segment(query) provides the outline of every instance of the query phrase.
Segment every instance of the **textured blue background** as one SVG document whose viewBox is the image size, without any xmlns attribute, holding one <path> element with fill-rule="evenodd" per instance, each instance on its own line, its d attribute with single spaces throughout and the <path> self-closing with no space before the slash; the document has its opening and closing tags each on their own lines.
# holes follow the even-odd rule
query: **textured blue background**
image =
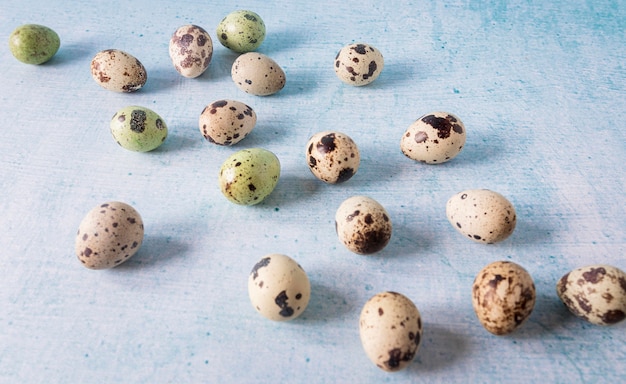
<svg viewBox="0 0 626 384">
<path fill-rule="evenodd" d="M 555 295 L 555 281 L 572 268 L 604 262 L 626 270 L 626 168 L 626 3 L 622 1 L 326 1 L 89 1 L 73 2 L 25 0 L 0 3 L 0 36 L 7 38 L 14 28 L 27 22 L 48 25 L 61 35 L 62 47 L 52 61 L 40 67 L 16 62 L 5 45 L 0 51 L 0 382 L 14 383 L 165 383 L 232 382 L 615 382 L 626 377 L 626 323 L 607 328 L 588 325 L 569 314 Z M 361 349 L 357 317 L 367 298 L 382 290 L 400 291 L 416 302 L 425 322 L 423 343 L 414 362 L 403 372 L 388 375 L 372 365 Z M 72 251 L 79 220 L 94 206 L 111 199 L 131 203 L 143 215 L 147 234 L 141 252 L 115 270 L 93 271 L 83 268 Z M 476 272 L 495 260 L 513 260 L 531 272 L 537 287 L 537 306 L 526 324 L 508 337 L 494 337 L 480 326 L 471 307 L 471 285 Z M 262 98 L 244 94 L 230 81 L 230 66 L 236 56 L 219 45 L 214 30 L 223 16 L 240 7 L 254 10 L 264 18 L 269 35 L 259 50 L 275 59 L 287 73 L 287 85 L 278 95 Z M 301 317 L 291 323 L 272 323 L 254 312 L 247 295 L 247 276 L 254 263 L 267 253 L 292 255 L 309 274 L 313 291 L 310 305 Z M 454 231 L 445 218 L 445 203 L 451 195 L 468 188 L 490 188 L 510 198 L 518 212 L 518 228 L 506 242 L 488 246 L 471 243 Z M 282 163 L 282 177 L 275 192 L 260 206 L 242 207 L 230 204 L 220 193 L 216 176 L 222 161 L 238 149 L 258 146 L 274 151 Z M 368 194 L 386 207 L 394 223 L 394 236 L 382 254 L 367 257 L 351 254 L 336 240 L 333 214 L 342 200 L 355 194 Z M 401 134 L 419 115 L 438 110 L 458 114 L 469 133 L 465 150 L 452 162 L 436 166 L 413 163 L 398 150 Z M 349 134 L 361 148 L 362 164 L 356 176 L 344 185 L 329 186 L 315 180 L 305 165 L 304 146 L 312 133 L 332 128 Z M 111 138 L 107 123 L 119 107 L 139 104 L 153 109 L 167 121 L 171 134 L 160 150 L 142 154 L 122 150 Z M 203 140 L 196 124 L 206 104 L 227 97 L 250 104 L 260 117 L 253 133 L 235 147 L 219 148 Z M 102 89 L 92 81 L 88 64 L 97 51 L 109 48 L 126 50 L 141 60 L 148 70 L 148 84 L 135 94 L 115 94 Z M 184 79 L 174 71 L 166 49 L 173 30 L 189 22 L 205 27 L 213 37 L 215 52 L 208 72 L 198 79 Z M 382 75 L 368 87 L 354 88 L 339 82 L 332 69 L 334 55 L 344 44 L 365 41 L 382 50 L 386 63 Z"/>
</svg>

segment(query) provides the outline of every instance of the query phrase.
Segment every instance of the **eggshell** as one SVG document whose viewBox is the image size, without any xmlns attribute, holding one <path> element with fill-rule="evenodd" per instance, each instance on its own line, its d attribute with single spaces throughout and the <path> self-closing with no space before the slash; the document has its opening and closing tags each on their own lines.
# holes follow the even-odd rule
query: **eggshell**
<svg viewBox="0 0 626 384">
<path fill-rule="evenodd" d="M 411 363 L 419 348 L 422 338 L 423 329 L 420 312 L 412 301 L 402 294 L 395 292 L 382 292 L 369 299 L 362 308 L 359 321 L 360 338 L 366 354 L 371 361 L 384 371 L 392 372 L 404 369 Z"/>
<path fill-rule="evenodd" d="M 280 91 L 285 86 L 286 80 L 285 72 L 274 60 L 264 54 L 253 52 L 241 54 L 234 62 L 231 69 L 231 75 L 232 79 L 238 88 L 247 93 L 259 96 L 265 96 L 274 94 Z"/>
<path fill-rule="evenodd" d="M 196 78 L 205 72 L 209 66 L 212 58 L 213 48 L 212 40 L 208 32 L 201 27 L 192 24 L 179 27 L 173 34 L 169 43 L 169 54 L 176 71 L 186 78 Z"/>
<path fill-rule="evenodd" d="M 626 317 L 626 273 L 618 268 L 607 265 L 591 265 L 572 270 L 563 276 L 556 285 L 557 294 L 561 300 L 574 315 L 596 325 L 612 325 L 623 321 Z"/>
<path fill-rule="evenodd" d="M 354 196 L 344 200 L 336 211 L 335 222 L 336 232 L 340 241 L 351 251 L 355 253 L 364 255 L 376 253 L 383 249 L 388 243 L 392 234 L 392 223 L 388 214 L 384 207 L 372 198 L 365 196 Z"/>
<path fill-rule="evenodd" d="M 105 89 L 116 92 L 133 92 L 138 90 L 144 86 L 147 80 L 147 73 L 143 65 L 138 59 L 126 52 L 115 49 L 107 49 L 96 54 L 91 62 L 91 70 L 92 76 L 96 83 Z"/>
<path fill-rule="evenodd" d="M 147 108 L 139 106 L 128 106 L 119 110 L 113 117 L 110 123 L 110 128 L 112 136 L 120 146 L 128 150 L 139 152 L 147 152 L 158 148 L 165 140 L 168 134 L 168 129 L 166 124 L 162 118 L 155 112 Z"/>
<path fill-rule="evenodd" d="M 239 205 L 251 205 L 258 204 L 271 194 L 278 182 L 280 175 L 280 163 L 277 157 L 270 151 L 260 148 L 243 149 L 235 153 L 225 160 L 220 168 L 219 181 L 221 191 L 228 200 Z"/>
<path fill-rule="evenodd" d="M 75 252 L 79 260 L 86 268 L 98 270 L 115 267 L 126 261 L 138 251 L 143 242 L 144 228 L 142 219 L 138 212 L 131 206 L 122 202 L 112 201 L 100 205 L 90 210 L 80 223 L 75 242 Z"/>
<path fill-rule="evenodd" d="M 223 46 L 236 52 L 243 53 L 254 51 L 261 45 L 265 38 L 266 34 L 266 28 L 263 20 L 257 13 L 247 10 L 238 10 L 229 14 L 219 23 L 216 31 L 218 39 Z"/>
<path fill-rule="evenodd" d="M 450 223 L 459 233 L 476 242 L 490 244 L 505 240 L 512 234 L 516 226 L 516 212 L 512 204 L 503 196 L 496 192 L 485 189 L 477 189 L 473 190 L 467 190 L 457 193 L 448 200 L 446 206 L 446 214 Z"/>
<path fill-rule="evenodd" d="M 355 86 L 361 86 L 366 85 L 374 81 L 379 76 L 383 69 L 384 65 L 384 60 L 381 52 L 371 45 L 362 43 L 355 43 L 344 46 L 336 55 L 334 69 L 338 78 L 345 83 Z"/>
<path fill-rule="evenodd" d="M 226 146 L 233 145 L 244 139 L 253 129 L 257 120 L 257 115 L 251 107 L 241 102 L 233 100 L 218 100 L 205 107 L 200 116 L 199 121 L 200 130 L 205 139 L 212 143 Z"/>
<path fill-rule="evenodd" d="M 307 306 L 310 299 L 311 291 L 310 283 L 307 274 L 297 262 L 288 256 L 280 254 L 271 254 L 264 257 L 253 267 L 248 280 L 248 290 L 251 303 L 259 313 L 270 320 L 279 321 L 291 320 L 300 316 Z"/>
<path fill-rule="evenodd" d="M 454 158 L 460 153 L 464 146 L 466 141 L 466 131 L 464 125 L 458 117 L 448 112 L 434 112 L 421 117 L 412 124 L 405 132 L 401 140 L 400 147 L 403 153 L 408 157 L 414 160 L 430 164 L 438 164 L 446 162 Z"/>
<path fill-rule="evenodd" d="M 309 168 L 313 175 L 320 180 L 330 184 L 336 184 L 345 182 L 355 175 L 360 165 L 360 152 L 355 142 L 347 135 L 341 132 L 327 131 L 315 133 L 308 141 L 306 147 L 306 157 Z"/>
<path fill-rule="evenodd" d="M 24 63 L 37 65 L 42 64 L 50 60 L 57 52 L 60 46 L 60 39 L 57 33 L 53 30 L 45 26 L 36 24 L 25 24 L 14 29 L 9 38 L 9 47 L 11 52 L 16 59 Z"/>
<path fill-rule="evenodd" d="M 536 297 L 535 286 L 532 278 L 528 272 L 518 264 L 508 261 L 497 261 L 486 266 L 477 274 L 472 287 L 472 304 L 478 319 L 485 329 L 495 335 L 504 335 L 512 332 L 528 319 L 534 307 Z"/>
</svg>

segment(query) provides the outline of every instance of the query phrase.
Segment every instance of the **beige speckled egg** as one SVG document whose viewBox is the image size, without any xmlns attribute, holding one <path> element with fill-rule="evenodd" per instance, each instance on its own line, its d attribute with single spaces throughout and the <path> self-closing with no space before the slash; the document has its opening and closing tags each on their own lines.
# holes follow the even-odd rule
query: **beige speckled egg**
<svg viewBox="0 0 626 384">
<path fill-rule="evenodd" d="M 142 218 L 134 208 L 126 203 L 113 201 L 102 204 L 89 211 L 80 224 L 75 242 L 75 251 L 78 258 L 83 265 L 90 269 L 105 269 L 114 267 L 126 261 L 138 251 L 143 241 L 144 229 Z"/>
<path fill-rule="evenodd" d="M 339 51 L 335 58 L 334 66 L 335 72 L 338 78 L 345 83 L 355 86 L 361 86 L 366 85 L 374 81 L 379 76 L 383 69 L 384 65 L 384 60 L 381 52 L 373 46 L 362 43 L 354 43 L 345 46 Z"/>
<path fill-rule="evenodd" d="M 144 86 L 147 80 L 147 73 L 142 63 L 133 56 L 123 51 L 115 49 L 107 49 L 96 54 L 91 63 L 91 71 L 93 79 L 101 86 L 108 90 L 116 92 L 133 92 L 138 90 Z"/>
<path fill-rule="evenodd" d="M 490 244 L 504 240 L 512 234 L 516 225 L 516 212 L 512 204 L 501 194 L 486 189 L 465 190 L 456 194 L 447 201 L 446 214 L 451 225 L 459 232 L 468 238 L 476 242 Z"/>
<path fill-rule="evenodd" d="M 213 52 L 213 47 L 212 40 L 208 32 L 202 28 L 196 25 L 185 25 L 178 28 L 173 34 L 169 43 L 169 54 L 175 69 L 183 76 L 189 78 L 196 78 L 206 71 L 209 66 Z"/>
<path fill-rule="evenodd" d="M 308 141 L 306 147 L 306 157 L 309 168 L 315 177 L 329 184 L 343 183 L 355 175 L 359 167 L 360 161 L 360 152 L 355 142 L 347 135 L 340 132 L 324 131 L 314 134 Z"/>
<path fill-rule="evenodd" d="M 340 241 L 351 251 L 355 253 L 364 255 L 371 254 L 381 251 L 388 243 L 392 234 L 392 222 L 385 208 L 379 203 L 373 199 L 366 196 L 354 196 L 344 200 L 336 211 L 335 222 L 336 231 Z"/>
<path fill-rule="evenodd" d="M 288 256 L 280 254 L 271 254 L 264 257 L 253 267 L 248 280 L 248 290 L 251 303 L 259 313 L 270 320 L 279 321 L 291 320 L 300 316 L 307 306 L 310 299 L 311 291 L 310 283 L 307 275 L 301 266 L 294 260 Z"/>
<path fill-rule="evenodd" d="M 380 368 L 385 371 L 392 372 L 404 369 L 411 363 L 415 356 L 421 343 L 423 330 L 420 312 L 413 302 L 405 296 L 396 292 L 382 292 L 369 299 L 362 308 L 359 321 L 360 338 L 364 349 L 369 359 Z"/>
<path fill-rule="evenodd" d="M 563 276 L 556 285 L 557 294 L 562 301 L 573 314 L 593 324 L 600 325 L 610 325 L 618 323 L 626 319 L 626 273 L 618 268 L 607 265 L 592 265 L 573 270 Z"/>
<path fill-rule="evenodd" d="M 458 155 L 464 147 L 466 139 L 466 131 L 464 126 L 460 119 L 454 115 L 447 112 L 434 112 L 423 116 L 410 125 L 402 137 L 400 145 L 401 151 L 408 157 L 414 160 L 431 164 L 437 164 L 446 162 L 452 159 Z"/>
<path fill-rule="evenodd" d="M 251 107 L 241 102 L 233 100 L 218 100 L 205 107 L 200 116 L 199 121 L 199 127 L 201 132 L 205 139 L 212 143 L 228 146 L 235 144 L 242 140 L 251 132 L 255 125 L 257 120 L 256 114 Z"/>
<path fill-rule="evenodd" d="M 530 315 L 534 307 L 536 297 L 535 286 L 531 276 L 524 268 L 517 264 L 509 261 L 497 261 L 486 266 L 477 274 L 472 287 L 472 304 L 478 319 L 485 329 L 495 335 L 503 335 L 511 333 L 521 325 Z"/>
<path fill-rule="evenodd" d="M 273 59 L 263 54 L 255 52 L 250 52 L 240 55 L 234 62 L 231 69 L 232 79 L 238 88 L 247 93 L 259 96 L 265 96 L 274 94 L 281 90 L 285 86 L 286 80 L 285 72 Z"/>
</svg>

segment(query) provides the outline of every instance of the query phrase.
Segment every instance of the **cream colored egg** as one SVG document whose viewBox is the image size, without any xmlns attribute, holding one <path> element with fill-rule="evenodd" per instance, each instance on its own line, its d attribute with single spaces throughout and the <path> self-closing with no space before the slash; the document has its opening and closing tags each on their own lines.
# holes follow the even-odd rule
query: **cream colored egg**
<svg viewBox="0 0 626 384">
<path fill-rule="evenodd" d="M 382 292 L 369 299 L 362 308 L 359 320 L 359 330 L 362 345 L 369 359 L 380 368 L 385 371 L 392 372 L 404 369 L 412 362 L 420 346 L 423 331 L 421 315 L 417 307 L 408 297 L 396 292 Z"/>
<path fill-rule="evenodd" d="M 175 69 L 183 76 L 189 78 L 196 78 L 205 72 L 209 66 L 212 58 L 213 50 L 212 40 L 208 32 L 201 27 L 189 24 L 181 26 L 175 31 L 170 39 L 169 46 L 169 54 Z"/>
<path fill-rule="evenodd" d="M 285 73 L 278 63 L 269 57 L 263 54 L 255 52 L 249 52 L 241 55 L 234 61 L 231 70 L 232 79 L 238 88 L 247 93 L 259 96 L 273 95 L 285 87 L 286 79 Z"/>
<path fill-rule="evenodd" d="M 446 214 L 450 223 L 455 229 L 466 237 L 476 242 L 490 244 L 504 240 L 512 234 L 516 226 L 516 212 L 512 204 L 502 194 L 486 189 L 474 189 L 460 192 L 451 197 L 446 203 Z"/>
<path fill-rule="evenodd" d="M 147 73 L 142 63 L 135 57 L 123 51 L 115 49 L 109 49 L 100 52 L 95 55 L 91 62 L 91 71 L 93 79 L 102 87 L 108 90 L 116 92 L 133 92 L 138 90 L 144 86 L 147 80 Z"/>
<path fill-rule="evenodd" d="M 558 282 L 556 288 L 558 296 L 561 300 L 573 314 L 593 324 L 600 325 L 611 325 L 616 324 L 626 319 L 626 273 L 618 268 L 607 265 L 591 265 L 575 269 L 564 275 Z"/>
<path fill-rule="evenodd" d="M 310 282 L 307 275 L 301 266 L 291 257 L 281 254 L 271 254 L 262 258 L 253 268 L 249 276 L 248 283 L 249 297 L 253 306 L 262 316 L 275 321 L 285 321 L 294 319 L 301 315 L 309 303 L 311 292 Z"/>
<path fill-rule="evenodd" d="M 434 112 L 421 117 L 412 124 L 406 131 L 401 140 L 400 147 L 403 153 L 408 157 L 414 160 L 431 164 L 437 164 L 446 162 L 452 159 L 458 155 L 464 147 L 466 139 L 466 131 L 464 125 L 459 118 L 454 115 L 447 112 Z"/>
<path fill-rule="evenodd" d="M 199 121 L 199 125 L 200 131 L 205 139 L 212 143 L 226 146 L 233 145 L 244 139 L 253 129 L 257 120 L 257 115 L 251 107 L 241 102 L 234 100 L 218 100 L 205 107 L 200 116 Z"/>
<path fill-rule="evenodd" d="M 531 314 L 534 307 L 536 297 L 535 286 L 532 278 L 528 272 L 518 264 L 508 261 L 497 261 L 486 266 L 477 274 L 472 287 L 472 304 L 478 319 L 485 329 L 495 335 L 503 335 L 511 333 L 525 322 Z"/>
<path fill-rule="evenodd" d="M 80 262 L 89 269 L 105 269 L 114 267 L 126 261 L 138 251 L 143 242 L 144 228 L 142 218 L 134 208 L 126 203 L 113 201 L 102 204 L 89 211 L 80 224 L 75 242 L 75 252 Z"/>
<path fill-rule="evenodd" d="M 392 234 L 392 223 L 388 213 L 382 205 L 372 198 L 365 196 L 354 196 L 344 200 L 335 213 L 335 227 L 339 240 L 351 251 L 355 253 L 364 255 L 371 254 L 381 251 L 388 243 Z"/>
<path fill-rule="evenodd" d="M 334 63 L 334 69 L 337 76 L 340 80 L 347 84 L 355 86 L 363 86 L 369 84 L 379 77 L 384 67 L 384 60 L 381 52 L 371 45 L 362 43 L 353 43 L 345 46 L 337 53 Z"/>
<path fill-rule="evenodd" d="M 306 159 L 310 170 L 316 178 L 329 184 L 336 184 L 345 182 L 355 175 L 360 165 L 360 152 L 355 142 L 347 135 L 341 132 L 327 131 L 315 133 L 308 141 L 306 147 Z"/>
</svg>

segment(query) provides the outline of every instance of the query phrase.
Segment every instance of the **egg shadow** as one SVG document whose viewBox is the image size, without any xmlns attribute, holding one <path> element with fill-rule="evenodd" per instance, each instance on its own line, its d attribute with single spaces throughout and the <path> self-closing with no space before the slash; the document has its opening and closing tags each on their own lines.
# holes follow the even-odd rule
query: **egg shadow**
<svg viewBox="0 0 626 384">
<path fill-rule="evenodd" d="M 184 257 L 189 248 L 187 244 L 179 240 L 175 236 L 159 235 L 146 235 L 144 239 L 141 247 L 137 253 L 127 261 L 114 269 L 117 271 L 125 271 L 145 268 L 159 266 L 177 258 Z"/>
<path fill-rule="evenodd" d="M 409 62 L 400 62 L 393 60 L 386 60 L 383 69 L 380 73 L 379 77 L 369 84 L 359 87 L 369 91 L 377 92 L 383 89 L 396 88 L 418 80 L 427 78 L 429 72 L 426 66 L 421 66 L 417 61 Z M 418 72 L 421 76 L 417 76 Z"/>
<path fill-rule="evenodd" d="M 347 298 L 341 295 L 340 290 L 324 284 L 320 281 L 313 279 L 311 281 L 311 297 L 308 305 L 306 309 L 299 318 L 301 322 L 310 323 L 327 322 L 333 320 L 344 318 L 349 313 L 353 312 L 356 308 Z"/>
<path fill-rule="evenodd" d="M 280 52 L 291 50 L 297 50 L 300 48 L 309 44 L 310 40 L 305 37 L 310 36 L 314 36 L 313 34 L 307 35 L 303 33 L 304 29 L 300 28 L 279 28 L 273 28 L 270 32 L 266 33 L 266 36 L 263 42 L 259 47 L 257 51 L 271 57 L 276 55 Z"/>
<path fill-rule="evenodd" d="M 393 223 L 393 217 L 391 217 L 392 223 L 392 236 L 387 246 L 381 251 L 373 256 L 382 260 L 386 260 L 390 258 L 400 259 L 401 258 L 418 258 L 422 255 L 427 253 L 432 246 L 432 240 L 424 236 L 424 232 L 419 231 L 418 227 L 410 227 L 404 224 Z"/>
<path fill-rule="evenodd" d="M 230 79 L 232 66 L 234 62 L 240 54 L 221 46 L 218 41 L 219 48 L 214 43 L 214 49 L 212 58 L 208 68 L 201 76 L 197 77 L 198 80 L 204 82 L 214 82 L 220 79 Z"/>
<path fill-rule="evenodd" d="M 66 44 L 62 43 L 57 53 L 47 62 L 42 65 L 47 66 L 47 65 L 54 66 L 61 66 L 70 64 L 76 62 L 80 62 L 89 57 L 90 62 L 93 55 L 94 57 L 96 52 L 93 44 L 83 43 L 74 43 Z"/>
<path fill-rule="evenodd" d="M 154 150 L 149 152 L 151 154 L 155 154 L 172 153 L 181 151 L 185 151 L 191 148 L 199 148 L 203 145 L 201 138 L 203 137 L 199 136 L 200 139 L 193 139 L 189 137 L 182 135 L 170 132 L 167 137 L 163 144 Z"/>
<path fill-rule="evenodd" d="M 275 190 L 263 201 L 262 205 L 269 205 L 273 207 L 287 207 L 294 204 L 311 199 L 315 195 L 316 195 L 322 186 L 320 181 L 311 176 L 312 177 L 303 177 L 290 174 L 286 174 L 281 176 Z"/>
<path fill-rule="evenodd" d="M 504 156 L 507 152 L 503 142 L 498 140 L 491 140 L 485 132 L 477 131 L 472 130 L 468 135 L 466 142 L 461 152 L 452 160 L 448 163 L 462 163 L 472 167 L 481 164 L 486 164 L 491 166 L 499 162 L 498 158 Z"/>
<path fill-rule="evenodd" d="M 408 367 L 408 371 L 412 374 L 422 374 L 425 372 L 440 372 L 448 369 L 466 356 L 468 350 L 467 345 L 467 340 L 459 334 L 441 326 L 442 325 L 425 322 L 423 328 L 422 342 L 412 364 Z"/>
<path fill-rule="evenodd" d="M 182 77 L 172 66 L 165 68 L 160 67 L 158 68 L 152 68 L 146 69 L 147 75 L 147 79 L 146 83 L 138 92 L 147 93 L 170 89 L 176 87 L 184 77 Z"/>
</svg>

